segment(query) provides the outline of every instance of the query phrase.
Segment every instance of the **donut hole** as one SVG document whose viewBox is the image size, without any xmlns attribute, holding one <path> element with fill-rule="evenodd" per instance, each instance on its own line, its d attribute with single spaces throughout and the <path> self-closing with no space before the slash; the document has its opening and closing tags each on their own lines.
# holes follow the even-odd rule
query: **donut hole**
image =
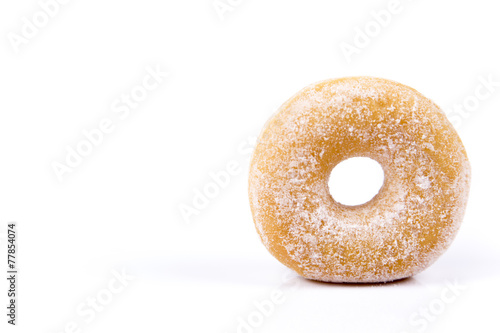
<svg viewBox="0 0 500 333">
<path fill-rule="evenodd" d="M 384 182 L 384 172 L 380 164 L 376 161 L 367 157 L 354 157 L 343 161 L 335 166 L 330 175 L 328 185 L 330 193 L 334 200 L 344 205 L 353 206 L 364 204 L 372 199 L 380 190 Z"/>
</svg>

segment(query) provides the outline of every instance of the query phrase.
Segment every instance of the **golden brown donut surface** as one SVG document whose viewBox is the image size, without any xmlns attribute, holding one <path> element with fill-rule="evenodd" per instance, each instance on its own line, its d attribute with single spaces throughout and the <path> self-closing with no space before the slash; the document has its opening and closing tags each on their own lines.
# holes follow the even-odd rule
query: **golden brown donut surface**
<svg viewBox="0 0 500 333">
<path fill-rule="evenodd" d="M 305 88 L 288 100 L 266 124 L 260 136 L 251 161 L 249 180 L 250 205 L 257 230 L 264 245 L 278 260 L 306 278 L 332 282 L 383 282 L 409 277 L 428 267 L 447 249 L 456 234 L 464 214 L 470 184 L 470 168 L 465 150 L 456 132 L 439 107 L 414 89 L 390 80 L 367 77 L 353 77 L 320 82 Z M 384 170 L 384 183 L 378 194 L 367 203 L 356 206 L 347 206 L 334 201 L 329 192 L 328 181 L 332 169 L 343 160 L 361 156 L 370 158 L 378 162 Z"/>
</svg>

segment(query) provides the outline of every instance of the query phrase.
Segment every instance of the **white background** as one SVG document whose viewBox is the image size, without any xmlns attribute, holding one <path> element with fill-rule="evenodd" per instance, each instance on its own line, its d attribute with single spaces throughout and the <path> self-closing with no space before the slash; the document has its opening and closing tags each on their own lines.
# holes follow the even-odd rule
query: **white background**
<svg viewBox="0 0 500 333">
<path fill-rule="evenodd" d="M 482 78 L 500 82 L 499 8 L 493 0 L 457 1 L 403 0 L 387 25 L 378 30 L 371 13 L 389 9 L 389 1 L 303 1 L 223 0 L 231 9 L 219 15 L 212 1 L 74 0 L 62 5 L 43 28 L 15 48 L 12 35 L 22 36 L 23 26 L 42 10 L 35 0 L 2 1 L 0 8 L 0 143 L 0 174 L 1 268 L 5 272 L 5 230 L 8 221 L 18 221 L 19 269 L 18 326 L 6 325 L 7 284 L 4 278 L 0 284 L 1 332 L 18 332 L 461 332 L 498 330 L 500 228 L 498 210 L 498 135 L 500 123 L 500 86 L 494 87 L 487 98 L 474 98 Z M 248 161 L 253 140 L 269 116 L 290 96 L 307 85 L 320 80 L 353 75 L 368 75 L 392 79 L 413 87 L 446 109 L 476 101 L 463 116 L 453 111 L 472 166 L 472 187 L 464 224 L 450 249 L 428 270 L 402 282 L 383 285 L 343 285 L 316 283 L 295 277 L 263 248 L 254 229 L 247 198 Z M 65 163 L 67 145 L 74 148 L 85 139 L 81 131 L 95 129 L 103 118 L 112 119 L 115 128 L 60 182 L 53 168 L 53 162 Z M 168 71 L 169 76 L 124 120 L 111 108 L 116 99 L 141 85 L 149 67 Z M 218 173 L 238 163 L 229 181 L 188 223 L 180 213 L 180 205 L 191 205 L 196 192 L 212 182 L 210 173 Z M 353 45 L 357 30 L 372 27 L 370 41 L 348 60 L 341 50 L 342 42 Z M 267 305 L 274 289 L 281 301 L 263 315 L 254 302 Z M 135 278 L 119 289 L 113 274 L 124 271 Z M 87 302 L 95 297 L 106 304 L 92 311 Z M 428 311 L 433 319 L 424 319 L 418 311 Z M 461 286 L 453 293 L 449 286 L 455 282 Z M 243 327 L 250 320 L 256 327 Z"/>
</svg>

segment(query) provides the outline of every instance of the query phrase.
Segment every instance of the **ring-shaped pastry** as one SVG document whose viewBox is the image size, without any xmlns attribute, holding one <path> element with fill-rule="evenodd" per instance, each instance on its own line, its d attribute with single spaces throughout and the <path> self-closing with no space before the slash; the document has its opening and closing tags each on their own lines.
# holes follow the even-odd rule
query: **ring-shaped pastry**
<svg viewBox="0 0 500 333">
<path fill-rule="evenodd" d="M 458 134 L 439 107 L 414 89 L 390 80 L 367 77 L 353 77 L 320 82 L 305 88 L 288 100 L 269 120 L 262 131 L 252 157 L 249 178 L 249 190 L 250 204 L 256 228 L 264 245 L 278 260 L 306 278 L 332 282 L 386 282 L 411 276 L 427 268 L 449 247 L 462 221 L 468 196 L 470 180 L 470 167 L 466 153 Z M 384 183 L 378 194 L 367 203 L 356 206 L 346 206 L 335 201 L 329 193 L 328 182 L 331 171 L 338 163 L 352 157 L 368 157 L 378 162 L 384 170 Z"/>
</svg>

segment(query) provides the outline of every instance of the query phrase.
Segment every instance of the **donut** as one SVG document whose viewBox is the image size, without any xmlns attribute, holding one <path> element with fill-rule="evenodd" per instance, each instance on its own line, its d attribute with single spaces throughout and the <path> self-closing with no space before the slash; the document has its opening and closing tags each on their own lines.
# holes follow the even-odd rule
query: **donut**
<svg viewBox="0 0 500 333">
<path fill-rule="evenodd" d="M 470 185 L 470 165 L 463 145 L 457 133 L 440 108 L 430 100 L 412 88 L 390 80 L 370 77 L 349 77 L 323 81 L 304 88 L 284 103 L 265 125 L 259 137 L 251 159 L 248 186 L 250 206 L 256 229 L 263 244 L 275 258 L 307 279 L 343 283 L 370 283 L 387 282 L 409 277 L 427 268 L 449 247 L 457 232 L 464 216 Z M 354 206 L 343 205 L 332 198 L 329 191 L 328 180 L 333 169 L 338 163 L 353 157 L 368 157 L 379 163 L 384 172 L 384 182 L 378 193 L 369 202 Z"/>
</svg>

